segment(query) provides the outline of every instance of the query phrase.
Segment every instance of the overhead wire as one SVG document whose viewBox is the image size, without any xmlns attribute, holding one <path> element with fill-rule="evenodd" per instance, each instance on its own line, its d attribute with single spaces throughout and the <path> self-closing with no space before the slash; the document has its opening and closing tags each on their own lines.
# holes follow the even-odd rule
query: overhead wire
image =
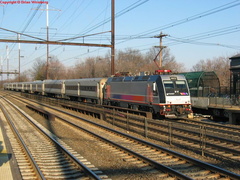
<svg viewBox="0 0 240 180">
<path fill-rule="evenodd" d="M 18 34 L 23 34 L 32 21 L 35 16 L 37 12 L 37 11 L 36 9 L 30 18 L 27 22 L 22 31 L 20 31 L 22 32 Z M 9 55 L 10 55 L 14 48 L 16 44 L 17 43 L 12 43 L 12 44 L 9 51 Z M 39 9 L 40 8 L 42 4 L 39 4 L 37 9 Z M 4 59 L 4 62 L 7 58 L 6 56 Z"/>
<path fill-rule="evenodd" d="M 202 18 L 209 15 L 220 12 L 227 9 L 240 5 L 240 3 L 236 3 L 240 1 L 238 0 L 237 0 L 218 7 L 195 15 L 188 18 L 187 18 L 167 24 L 167 25 L 152 29 L 136 35 L 129 36 L 125 38 L 123 38 L 124 42 L 129 40 L 136 39 L 145 38 L 149 38 L 152 33 L 158 32 L 161 30 L 177 26 L 178 25 L 192 21 L 197 19 Z M 139 0 L 140 1 L 137 1 L 131 5 L 122 10 L 116 14 L 116 17 L 118 17 L 126 13 L 135 8 L 148 1 L 148 0 L 143 1 Z M 103 21 L 88 29 L 84 30 L 83 34 L 86 34 L 96 29 L 101 26 L 102 26 L 110 21 L 110 18 L 108 18 Z M 199 33 L 199 37 L 195 37 L 196 39 L 194 40 L 202 40 L 197 38 L 206 38 L 215 37 L 219 35 L 223 35 L 227 34 L 231 32 L 229 31 L 225 31 L 225 34 L 224 34 L 224 30 L 223 32 L 217 32 L 220 34 L 215 33 L 215 36 L 213 32 L 211 35 L 212 36 L 206 34 L 204 35 L 200 35 Z M 178 40 L 179 44 L 181 41 L 182 40 L 174 37 L 173 37 L 169 37 L 168 39 L 176 42 Z M 234 31 L 233 29 L 231 33 L 235 32 Z M 193 41 L 194 39 L 194 38 L 188 37 L 191 38 Z M 123 42 L 118 42 L 118 44 L 121 43 Z M 74 36 L 72 37 L 76 37 L 78 36 Z M 201 44 L 204 45 L 204 43 Z M 183 40 L 182 43 L 184 42 Z"/>
<path fill-rule="evenodd" d="M 213 43 L 201 42 L 197 42 L 200 40 L 207 39 L 211 38 L 225 35 L 233 33 L 238 32 L 240 31 L 240 24 L 237 25 L 231 26 L 219 29 L 206 32 L 202 33 L 197 33 L 199 34 L 184 37 L 180 38 L 171 36 L 172 35 L 170 35 L 165 38 L 173 41 L 175 42 L 166 43 L 167 46 L 171 46 L 180 44 L 185 43 L 195 44 L 200 45 L 213 45 L 225 47 L 236 49 L 239 49 L 239 46 L 227 45 L 222 44 L 218 43 Z"/>
<path fill-rule="evenodd" d="M 147 2 L 148 1 L 150 0 L 139 0 L 133 3 L 129 6 L 128 6 L 122 10 L 118 12 L 115 16 L 115 18 L 119 17 L 128 12 L 134 9 Z M 95 29 L 96 29 L 101 26 L 102 26 L 107 23 L 110 22 L 111 18 L 107 18 L 107 19 L 99 23 L 91 28 L 86 30 L 81 34 L 79 34 L 76 36 L 70 37 L 70 39 L 74 39 L 78 38 L 79 35 L 82 36 L 84 33 L 84 35 L 94 30 Z M 60 47 L 60 46 L 56 48 L 55 49 L 61 48 Z"/>
<path fill-rule="evenodd" d="M 149 0 L 139 0 L 134 3 L 130 5 L 122 10 L 115 14 L 115 18 L 117 18 L 130 11 L 149 1 Z M 84 35 L 98 28 L 111 21 L 111 17 L 110 17 L 106 19 L 105 20 L 100 22 L 93 26 L 82 31 L 81 35 Z M 81 34 L 79 33 L 77 36 L 78 36 Z"/>
<path fill-rule="evenodd" d="M 198 19 L 214 14 L 231 8 L 235 7 L 240 5 L 240 4 L 239 0 L 236 0 L 231 2 L 217 7 L 192 16 L 176 21 L 159 27 L 149 30 L 143 32 L 135 35 L 132 35 L 128 40 L 134 39 L 141 38 L 141 36 L 147 36 L 157 32 L 159 32 L 166 29 L 175 27 L 176 26 L 192 21 Z"/>
</svg>

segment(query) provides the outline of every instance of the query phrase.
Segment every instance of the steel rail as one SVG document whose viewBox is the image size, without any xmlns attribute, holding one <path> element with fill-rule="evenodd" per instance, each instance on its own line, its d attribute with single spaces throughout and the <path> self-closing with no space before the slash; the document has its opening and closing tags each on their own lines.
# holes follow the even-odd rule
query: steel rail
<svg viewBox="0 0 240 180">
<path fill-rule="evenodd" d="M 147 141 L 145 141 L 136 137 L 132 136 L 129 135 L 113 129 L 98 124 L 90 121 L 84 118 L 81 118 L 77 116 L 73 115 L 72 116 L 76 117 L 80 119 L 82 119 L 90 123 L 112 132 L 116 133 L 128 138 L 142 143 L 157 149 L 159 149 L 166 152 L 167 153 L 169 153 L 175 156 L 177 156 L 187 160 L 188 161 L 203 168 L 206 168 L 218 173 L 220 173 L 225 176 L 227 176 L 233 179 L 239 180 L 240 179 L 240 175 L 237 174 L 226 170 L 221 168 L 204 162 L 190 157 L 176 152 L 165 148 Z M 70 113 L 68 114 L 71 115 Z"/>
<path fill-rule="evenodd" d="M 225 151 L 233 154 L 238 155 L 240 154 L 240 151 L 233 149 L 229 149 L 231 148 L 224 147 L 207 142 L 205 142 L 205 146 L 206 145 L 209 147 Z M 209 135 L 206 135 L 206 138 L 220 140 L 218 141 L 223 141 L 226 143 L 231 143 L 236 145 L 240 145 L 240 143 L 236 141 L 230 140 L 223 138 L 218 137 Z M 199 140 L 187 137 L 178 134 L 174 134 L 171 136 L 177 138 L 181 139 L 186 140 L 189 142 L 191 142 L 199 144 L 201 143 L 201 140 Z M 172 127 L 172 129 L 180 131 L 190 133 L 188 134 L 193 134 L 197 137 L 199 134 L 190 130 L 183 129 L 179 127 Z M 168 126 L 164 124 L 158 122 L 152 121 L 151 120 L 147 122 L 150 124 L 158 126 L 163 126 L 167 128 Z M 162 131 L 161 130 L 152 128 L 153 127 L 148 127 L 148 130 L 151 131 L 163 133 L 167 135 L 170 133 Z M 123 112 L 118 112 L 115 114 L 122 114 L 123 116 L 127 116 L 124 114 L 121 113 Z M 48 106 L 51 108 L 54 108 L 52 107 Z M 58 111 L 60 110 L 56 109 L 54 110 L 58 110 Z M 43 105 L 45 104 L 40 103 Z M 65 112 L 63 111 L 62 111 L 63 113 Z M 198 125 L 193 125 L 196 126 Z M 45 106 L 47 106 L 46 104 Z M 176 121 L 175 123 L 177 123 Z M 136 124 L 135 122 L 134 124 Z"/>
<path fill-rule="evenodd" d="M 217 140 L 226 143 L 240 146 L 240 142 L 224 138 L 206 134 L 206 138 L 210 140 Z M 224 151 L 229 152 L 236 155 L 240 155 L 240 151 L 238 150 L 232 149 L 209 143 L 210 142 L 205 142 L 208 147 L 216 148 Z M 178 131 L 179 133 L 183 132 L 184 133 L 192 134 L 196 137 L 200 136 L 199 135 L 199 133 L 179 127 L 171 126 L 172 130 Z M 175 137 L 181 139 L 186 140 L 190 142 L 198 143 L 198 144 L 202 141 L 200 140 L 199 140 L 183 136 L 175 133 L 176 134 L 172 134 L 172 137 Z M 150 125 L 165 127 L 167 130 L 168 126 L 168 125 L 162 123 L 156 122 L 152 120 L 148 120 L 148 125 L 152 124 Z M 170 133 L 163 130 L 160 130 L 152 127 L 148 127 L 148 130 L 151 131 L 159 133 L 163 133 L 167 135 Z M 140 125 L 136 123 L 132 122 L 130 123 L 136 126 L 142 127 L 145 125 Z M 180 125 L 182 124 L 177 122 L 176 122 L 172 122 Z M 194 125 L 195 127 L 197 126 L 201 127 L 198 125 Z M 137 121 L 142 122 L 141 120 L 137 120 Z M 190 125 L 191 127 L 191 124 L 187 124 Z"/>
<path fill-rule="evenodd" d="M 222 176 L 226 176 L 231 178 L 232 179 L 236 179 L 236 180 L 240 179 L 240 175 L 237 174 L 221 168 L 204 162 L 187 156 L 176 152 L 165 148 L 147 141 L 137 138 L 121 132 L 107 127 L 88 120 L 84 118 L 82 118 L 76 115 L 71 114 L 50 106 L 46 105 L 44 106 L 46 106 L 63 113 L 76 118 L 79 119 L 84 120 L 84 121 L 96 126 L 100 127 L 104 129 L 114 133 L 119 134 L 124 137 L 126 137 L 129 139 L 140 142 L 147 145 L 165 152 L 181 158 L 186 160 L 187 161 L 192 163 L 205 169 L 208 169 L 214 172 L 221 174 Z M 64 119 L 59 116 L 55 114 L 56 117 L 60 119 Z M 74 124 L 66 120 L 64 121 L 66 121 L 69 123 L 75 125 L 73 126 L 78 126 Z M 179 176 L 180 178 L 182 175 L 182 173 L 180 173 Z M 81 127 L 80 127 L 78 128 L 85 129 Z M 173 170 L 173 174 L 174 172 L 176 170 Z M 166 171 L 168 168 L 167 166 Z"/>
<path fill-rule="evenodd" d="M 131 150 L 116 143 L 112 141 L 102 137 L 93 132 L 86 129 L 71 122 L 57 115 L 56 116 L 56 117 L 79 129 L 88 133 L 95 137 L 108 143 L 109 144 L 113 145 L 118 148 L 123 150 L 128 153 L 129 153 L 147 163 L 152 165 L 153 166 L 157 169 L 166 172 L 164 173 L 168 173 L 180 179 L 187 180 L 193 179 L 177 171 L 159 163 L 137 153 Z M 79 119 L 84 119 L 84 121 L 89 121 L 83 118 L 81 118 Z M 94 124 L 96 125 L 95 122 Z"/>
<path fill-rule="evenodd" d="M 58 109 L 51 106 L 46 105 L 41 103 L 38 103 L 45 106 L 46 106 L 50 108 L 58 111 L 69 115 L 76 118 L 84 120 L 87 122 L 103 128 L 116 133 L 122 134 L 123 136 L 130 137 L 133 139 L 136 139 L 137 141 L 141 141 L 144 143 L 148 143 L 148 145 L 157 148 L 159 148 L 168 153 L 170 153 L 176 156 L 180 156 L 182 158 L 187 160 L 192 163 L 200 166 L 204 168 L 207 168 L 215 172 L 221 173 L 222 175 L 227 176 L 233 179 L 240 179 L 240 175 L 237 174 L 226 170 L 221 168 L 204 162 L 178 153 L 167 149 L 165 148 L 140 139 L 135 137 L 129 136 L 129 135 L 112 129 L 98 124 L 90 121 L 84 118 L 81 118 L 77 116 L 66 112 Z M 61 118 L 60 116 L 59 118 Z M 56 116 L 57 118 L 57 115 Z"/>
<path fill-rule="evenodd" d="M 100 127 L 107 130 L 121 135 L 128 138 L 148 145 L 154 148 L 156 148 L 171 154 L 175 156 L 177 156 L 187 160 L 188 161 L 203 168 L 206 168 L 218 173 L 223 174 L 221 175 L 227 176 L 233 179 L 239 180 L 240 179 L 240 175 L 237 174 L 226 170 L 221 168 L 204 162 L 187 156 L 176 152 L 165 148 L 147 141 L 137 138 L 121 132 L 98 124 L 90 121 L 84 118 L 79 117 L 75 115 L 73 115 L 69 113 L 63 112 L 73 117 L 75 117 L 79 119 L 81 119 L 89 123 Z M 59 118 L 61 118 L 60 116 Z"/>
<path fill-rule="evenodd" d="M 214 136 L 206 134 L 206 138 L 210 139 L 209 140 L 213 139 L 214 140 L 219 140 L 219 141 L 227 143 L 231 143 L 235 145 L 239 145 L 240 147 L 240 142 L 224 138 Z M 210 147 L 212 147 L 224 150 L 225 151 L 230 152 L 234 154 L 240 155 L 240 151 L 232 149 L 229 149 L 229 148 L 216 145 L 206 142 L 206 146 L 207 145 Z M 196 136 L 199 136 L 199 133 L 189 130 L 184 129 L 179 127 L 176 127 L 172 126 L 172 130 L 175 130 L 188 133 L 188 134 L 192 134 Z M 198 143 L 201 141 L 199 140 L 193 139 L 179 135 L 175 134 L 171 135 L 180 138 L 185 139 L 189 141 L 197 142 Z M 152 122 L 148 122 L 149 124 L 152 123 L 151 124 L 160 126 L 160 124 L 158 123 Z M 150 129 L 154 129 L 154 131 L 160 131 L 160 130 L 152 128 L 148 128 Z M 168 128 L 168 125 L 165 125 L 161 124 L 161 126 L 166 126 L 164 127 Z M 167 135 L 167 132 L 166 133 Z"/>
<path fill-rule="evenodd" d="M 231 132 L 231 129 L 235 130 L 239 130 L 240 132 L 240 128 L 236 127 L 231 127 L 220 124 L 218 124 L 211 122 L 207 122 L 199 121 L 191 119 L 187 119 L 183 118 L 180 120 L 183 120 L 187 122 L 194 122 L 192 123 L 202 124 L 210 126 L 214 126 L 219 127 L 226 129 L 230 129 Z M 187 124 L 189 123 L 185 123 Z"/>
<path fill-rule="evenodd" d="M 28 158 L 31 165 L 34 170 L 35 173 L 37 177 L 37 179 L 41 179 L 44 180 L 46 179 L 42 173 L 36 162 L 34 158 L 31 154 L 30 151 L 24 141 L 20 134 L 18 132 L 9 115 L 7 111 L 4 107 L 2 103 L 0 103 L 0 107 L 10 126 L 12 130 L 15 135 L 15 136 L 18 140 L 18 141 L 21 145 L 22 146 L 24 151 Z"/>
<path fill-rule="evenodd" d="M 85 173 L 87 174 L 92 178 L 98 180 L 102 179 L 100 178 L 91 170 L 80 161 L 65 148 L 60 144 L 57 140 L 50 136 L 36 124 L 31 120 L 33 120 L 32 117 L 27 114 L 18 107 L 11 102 L 5 98 L 3 96 L 3 100 L 4 99 L 10 104 L 17 110 L 25 117 L 27 118 L 30 123 L 34 125 L 40 132 L 48 138 L 59 148 L 69 157 L 74 161 L 76 165 L 81 166 L 81 168 L 83 168 Z"/>
</svg>

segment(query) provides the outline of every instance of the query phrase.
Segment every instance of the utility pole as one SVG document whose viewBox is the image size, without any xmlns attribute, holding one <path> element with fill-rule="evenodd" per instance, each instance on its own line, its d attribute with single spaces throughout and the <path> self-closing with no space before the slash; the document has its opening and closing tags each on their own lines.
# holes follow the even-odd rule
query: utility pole
<svg viewBox="0 0 240 180">
<path fill-rule="evenodd" d="M 19 72 L 18 80 L 20 83 L 20 57 L 21 59 L 20 52 L 20 43 L 18 43 L 18 56 L 19 64 L 19 68 L 18 72 Z M 18 34 L 18 40 L 20 40 L 20 34 Z"/>
<path fill-rule="evenodd" d="M 2 62 L 2 56 L 0 56 L 0 64 L 1 72 L 2 72 L 3 69 Z M 1 74 L 1 82 L 3 82 L 3 77 L 2 73 Z M 1 85 L 2 85 L 2 84 L 1 83 Z"/>
<path fill-rule="evenodd" d="M 7 72 L 10 72 L 9 71 L 9 53 L 8 44 L 6 47 L 6 51 L 7 55 L 6 53 L 7 57 Z M 9 82 L 9 74 L 7 73 L 7 82 Z"/>
<path fill-rule="evenodd" d="M 49 72 L 48 74 L 49 68 L 49 16 L 48 11 L 49 11 L 48 7 L 48 3 L 46 3 L 46 9 L 36 9 L 39 10 L 45 10 L 46 12 L 46 40 L 47 48 L 46 52 L 47 50 L 46 55 L 46 79 L 50 78 L 49 77 Z M 61 11 L 59 10 L 53 10 L 56 11 Z"/>
<path fill-rule="evenodd" d="M 112 0 L 111 7 L 112 11 L 111 9 L 111 75 L 114 75 L 115 73 L 115 61 L 114 63 L 115 59 L 115 0 Z"/>
<path fill-rule="evenodd" d="M 47 43 L 49 40 L 49 29 L 48 14 L 48 2 L 46 5 L 46 23 L 47 37 Z M 49 63 L 49 44 L 47 44 L 47 58 L 46 56 L 47 60 L 46 63 L 47 61 L 46 68 L 46 79 L 48 79 L 48 75 Z"/>
<path fill-rule="evenodd" d="M 155 46 L 156 48 L 160 48 L 159 55 L 159 66 L 161 69 L 162 65 L 162 50 L 168 46 L 162 46 L 162 38 L 169 35 L 165 34 L 164 34 L 161 32 L 159 36 L 153 36 L 156 38 L 160 38 L 160 46 Z"/>
</svg>

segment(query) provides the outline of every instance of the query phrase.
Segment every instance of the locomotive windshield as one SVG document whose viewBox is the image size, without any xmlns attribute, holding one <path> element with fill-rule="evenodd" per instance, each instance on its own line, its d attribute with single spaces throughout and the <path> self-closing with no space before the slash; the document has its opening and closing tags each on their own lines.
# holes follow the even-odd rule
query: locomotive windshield
<svg viewBox="0 0 240 180">
<path fill-rule="evenodd" d="M 163 82 L 165 89 L 167 97 L 168 96 L 185 96 L 189 95 L 188 89 L 186 83 L 186 81 L 184 80 L 167 80 L 163 81 Z"/>
</svg>

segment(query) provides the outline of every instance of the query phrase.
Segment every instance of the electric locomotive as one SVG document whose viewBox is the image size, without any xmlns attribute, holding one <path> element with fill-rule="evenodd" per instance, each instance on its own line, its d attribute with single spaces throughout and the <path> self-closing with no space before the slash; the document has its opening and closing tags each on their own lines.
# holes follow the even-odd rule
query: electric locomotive
<svg viewBox="0 0 240 180">
<path fill-rule="evenodd" d="M 114 77 L 108 78 L 105 86 L 104 101 L 107 104 L 123 107 L 130 108 L 138 110 L 149 111 L 158 117 L 163 116 L 167 117 L 174 116 L 180 117 L 181 116 L 186 116 L 191 113 L 192 113 L 191 108 L 190 94 L 189 93 L 188 85 L 184 76 L 182 75 L 149 75 L 147 76 L 140 76 L 118 77 Z"/>
</svg>

